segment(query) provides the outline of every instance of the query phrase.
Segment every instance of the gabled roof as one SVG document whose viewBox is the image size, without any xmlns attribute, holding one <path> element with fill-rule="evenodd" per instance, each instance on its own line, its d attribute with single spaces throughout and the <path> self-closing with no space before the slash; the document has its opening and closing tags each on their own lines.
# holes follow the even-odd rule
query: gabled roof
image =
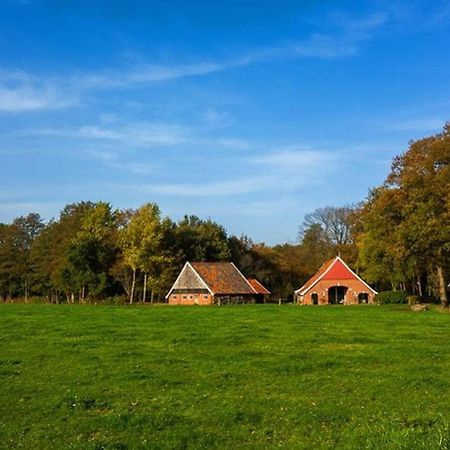
<svg viewBox="0 0 450 450">
<path fill-rule="evenodd" d="M 246 279 L 233 263 L 223 262 L 194 262 L 190 264 L 195 271 L 214 294 L 232 295 L 247 294 L 255 294 L 255 291 Z"/>
<path fill-rule="evenodd" d="M 247 279 L 248 282 L 252 287 L 258 294 L 269 295 L 272 293 L 266 289 L 257 279 L 249 279 L 251 278 Z"/>
<path fill-rule="evenodd" d="M 258 293 L 233 263 L 225 262 L 187 262 L 184 266 L 173 285 L 166 296 L 167 299 L 175 288 L 179 288 L 179 280 L 191 277 L 188 282 L 191 286 L 195 284 L 195 288 L 202 287 L 206 289 L 213 295 L 253 295 Z M 183 289 L 189 288 L 186 285 Z M 185 283 L 186 281 L 180 282 Z"/>
<path fill-rule="evenodd" d="M 349 280 L 356 279 L 363 283 L 366 287 L 376 294 L 377 292 L 371 287 L 360 277 L 338 256 L 323 264 L 317 273 L 310 278 L 301 288 L 295 291 L 301 295 L 305 294 L 321 280 Z"/>
</svg>

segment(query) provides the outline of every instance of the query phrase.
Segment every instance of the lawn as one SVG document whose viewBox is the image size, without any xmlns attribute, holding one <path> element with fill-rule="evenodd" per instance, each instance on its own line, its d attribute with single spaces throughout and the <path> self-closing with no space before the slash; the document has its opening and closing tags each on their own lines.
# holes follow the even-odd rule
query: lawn
<svg viewBox="0 0 450 450">
<path fill-rule="evenodd" d="M 427 449 L 450 448 L 450 315 L 434 311 L 413 314 L 404 307 L 355 306 L 308 307 L 264 305 L 217 307 L 143 307 L 0 305 L 0 448 L 64 449 L 131 449 L 272 448 Z"/>
</svg>

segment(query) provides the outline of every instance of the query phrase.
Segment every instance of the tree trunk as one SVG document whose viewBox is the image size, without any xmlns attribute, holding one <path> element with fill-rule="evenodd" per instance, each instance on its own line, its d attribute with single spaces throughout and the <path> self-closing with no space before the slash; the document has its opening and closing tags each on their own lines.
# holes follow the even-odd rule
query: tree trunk
<svg viewBox="0 0 450 450">
<path fill-rule="evenodd" d="M 134 299 L 135 282 L 136 280 L 136 269 L 133 269 L 133 273 L 132 282 L 130 293 L 130 299 L 129 303 L 132 304 Z"/>
<path fill-rule="evenodd" d="M 420 297 L 423 297 L 422 282 L 420 274 L 419 276 L 418 274 L 417 279 L 418 293 Z"/>
<path fill-rule="evenodd" d="M 448 300 L 446 290 L 446 284 L 444 271 L 441 265 L 437 267 L 437 272 L 439 291 L 439 295 L 442 307 L 447 309 L 448 305 Z"/>
<path fill-rule="evenodd" d="M 26 279 L 24 283 L 25 293 L 25 303 L 28 303 L 28 283 Z"/>
<path fill-rule="evenodd" d="M 144 275 L 143 292 L 142 302 L 145 303 L 146 301 L 147 283 L 147 274 L 145 271 Z"/>
<path fill-rule="evenodd" d="M 154 301 L 154 290 L 152 287 L 151 294 L 151 302 L 153 305 Z"/>
</svg>

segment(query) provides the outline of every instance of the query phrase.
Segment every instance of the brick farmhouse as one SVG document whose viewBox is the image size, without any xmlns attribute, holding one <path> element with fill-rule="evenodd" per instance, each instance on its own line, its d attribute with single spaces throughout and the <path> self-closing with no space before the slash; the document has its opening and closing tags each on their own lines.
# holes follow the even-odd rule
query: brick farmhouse
<svg viewBox="0 0 450 450">
<path fill-rule="evenodd" d="M 192 305 L 196 304 L 201 305 L 237 303 L 249 303 L 264 302 L 266 296 L 271 293 L 255 279 L 248 280 L 237 268 L 233 263 L 223 262 L 187 262 L 184 266 L 176 280 L 166 296 L 169 304 L 178 305 Z"/>
<path fill-rule="evenodd" d="M 297 303 L 305 305 L 324 304 L 345 304 L 374 303 L 374 298 L 377 292 L 372 288 L 360 277 L 338 256 L 326 262 L 315 275 L 310 278 L 301 288 L 295 291 L 295 296 Z"/>
</svg>

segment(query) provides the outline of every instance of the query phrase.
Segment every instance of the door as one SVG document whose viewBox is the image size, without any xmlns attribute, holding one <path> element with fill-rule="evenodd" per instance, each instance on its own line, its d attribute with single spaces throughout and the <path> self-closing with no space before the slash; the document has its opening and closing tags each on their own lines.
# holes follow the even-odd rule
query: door
<svg viewBox="0 0 450 450">
<path fill-rule="evenodd" d="M 345 295 L 346 293 L 348 288 L 343 286 L 333 286 L 328 289 L 328 300 L 329 304 L 334 304 L 336 305 L 343 304 L 345 299 Z"/>
</svg>

